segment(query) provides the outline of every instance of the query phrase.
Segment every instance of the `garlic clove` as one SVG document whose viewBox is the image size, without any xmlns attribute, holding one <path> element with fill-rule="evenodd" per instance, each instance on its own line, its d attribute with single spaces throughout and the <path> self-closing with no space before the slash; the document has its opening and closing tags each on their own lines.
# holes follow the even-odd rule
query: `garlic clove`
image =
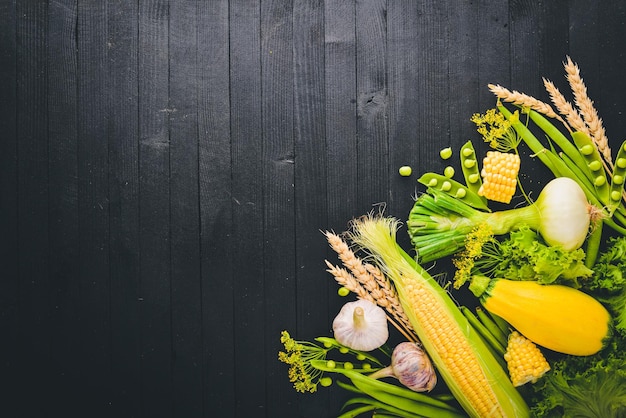
<svg viewBox="0 0 626 418">
<path fill-rule="evenodd" d="M 354 350 L 361 351 L 371 351 L 383 345 L 388 340 L 388 330 L 387 319 L 385 311 L 374 303 L 367 300 L 357 300 L 357 301 L 345 303 L 333 322 L 334 337 L 341 344 Z"/>
</svg>

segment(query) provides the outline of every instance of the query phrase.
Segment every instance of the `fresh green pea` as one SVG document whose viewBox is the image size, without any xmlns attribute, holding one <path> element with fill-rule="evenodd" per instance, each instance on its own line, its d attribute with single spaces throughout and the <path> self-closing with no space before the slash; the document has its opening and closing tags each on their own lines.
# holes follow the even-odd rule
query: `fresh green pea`
<svg viewBox="0 0 626 418">
<path fill-rule="evenodd" d="M 350 290 L 348 288 L 344 287 L 340 287 L 338 290 L 338 295 L 342 297 L 348 296 L 350 294 Z"/>
<path fill-rule="evenodd" d="M 610 199 L 610 189 L 606 178 L 606 174 L 603 169 L 602 158 L 597 148 L 593 143 L 589 136 L 583 132 L 578 131 L 572 133 L 572 136 L 574 143 L 580 152 L 585 161 L 587 166 L 591 171 L 593 176 L 592 181 L 593 182 L 597 198 L 605 204 L 608 204 Z"/>
<path fill-rule="evenodd" d="M 467 141 L 461 148 L 460 155 L 460 160 L 462 172 L 468 189 L 477 195 L 478 191 L 482 184 L 482 180 L 480 176 L 475 150 L 471 141 Z M 479 195 L 479 197 L 486 207 L 486 199 Z"/>
<path fill-rule="evenodd" d="M 404 177 L 407 177 L 411 175 L 412 173 L 412 168 L 409 166 L 403 166 L 399 168 L 399 174 Z"/>
<path fill-rule="evenodd" d="M 436 173 L 426 173 L 418 179 L 418 182 L 428 187 L 442 191 L 449 195 L 454 197 L 477 209 L 488 210 L 488 208 L 481 196 L 474 192 L 466 186 L 452 179 Z"/>
<path fill-rule="evenodd" d="M 332 378 L 328 377 L 324 377 L 319 380 L 320 385 L 324 387 L 328 387 L 332 385 Z"/>
<path fill-rule="evenodd" d="M 447 166 L 444 170 L 444 176 L 448 178 L 452 178 L 454 176 L 455 172 L 454 168 L 451 166 Z"/>
<path fill-rule="evenodd" d="M 445 160 L 449 159 L 452 155 L 452 149 L 449 147 L 445 148 L 440 150 L 440 157 Z"/>
</svg>

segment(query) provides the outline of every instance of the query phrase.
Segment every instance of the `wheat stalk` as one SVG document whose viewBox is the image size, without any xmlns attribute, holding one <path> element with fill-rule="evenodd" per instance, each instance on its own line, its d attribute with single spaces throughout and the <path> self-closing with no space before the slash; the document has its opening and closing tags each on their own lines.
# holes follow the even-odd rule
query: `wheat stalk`
<svg viewBox="0 0 626 418">
<path fill-rule="evenodd" d="M 553 109 L 550 105 L 524 93 L 521 93 L 515 90 L 512 91 L 499 85 L 488 84 L 488 87 L 493 94 L 499 99 L 506 102 L 512 103 L 516 105 L 532 109 L 550 118 L 556 119 L 564 123 L 565 122 Z"/>
<path fill-rule="evenodd" d="M 361 299 L 366 299 L 378 305 L 387 310 L 390 322 L 409 340 L 418 341 L 408 318 L 404 312 L 394 289 L 388 279 L 373 265 L 363 263 L 354 253 L 343 239 L 334 233 L 324 232 L 327 240 L 332 249 L 336 252 L 346 269 L 335 266 L 326 260 L 328 272 L 332 274 L 337 282 L 355 294 Z"/>
<path fill-rule="evenodd" d="M 568 55 L 567 61 L 564 65 L 566 76 L 572 90 L 576 103 L 585 122 L 589 129 L 590 136 L 593 141 L 607 163 L 612 167 L 612 162 L 611 151 L 608 144 L 608 139 L 606 136 L 605 130 L 592 101 L 587 94 L 587 88 L 580 74 L 579 68 Z"/>
<path fill-rule="evenodd" d="M 363 299 L 379 305 L 387 310 L 387 319 L 408 341 L 418 342 L 418 339 L 408 321 L 403 321 L 394 311 L 390 310 L 391 305 L 387 304 L 386 303 L 385 299 L 375 299 L 365 287 L 359 283 L 357 279 L 349 272 L 345 269 L 334 265 L 327 260 L 325 260 L 328 269 L 327 271 L 333 275 L 337 283 L 356 294 L 359 299 Z"/>
</svg>

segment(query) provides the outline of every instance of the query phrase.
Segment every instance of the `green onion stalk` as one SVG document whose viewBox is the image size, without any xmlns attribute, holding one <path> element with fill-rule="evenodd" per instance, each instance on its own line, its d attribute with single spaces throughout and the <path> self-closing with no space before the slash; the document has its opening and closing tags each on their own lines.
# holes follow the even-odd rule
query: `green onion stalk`
<svg viewBox="0 0 626 418">
<path fill-rule="evenodd" d="M 548 245 L 557 245 L 568 251 L 579 248 L 585 241 L 592 221 L 601 215 L 601 211 L 587 201 L 585 193 L 575 181 L 564 177 L 559 177 L 549 182 L 544 188 L 535 202 L 527 206 L 495 212 L 485 212 L 474 208 L 456 198 L 431 187 L 417 199 L 408 217 L 407 225 L 410 238 L 415 249 L 420 263 L 430 262 L 455 253 L 464 247 L 467 234 L 475 229 L 484 225 L 490 229 L 494 235 L 503 235 L 524 224 L 539 233 Z"/>
</svg>

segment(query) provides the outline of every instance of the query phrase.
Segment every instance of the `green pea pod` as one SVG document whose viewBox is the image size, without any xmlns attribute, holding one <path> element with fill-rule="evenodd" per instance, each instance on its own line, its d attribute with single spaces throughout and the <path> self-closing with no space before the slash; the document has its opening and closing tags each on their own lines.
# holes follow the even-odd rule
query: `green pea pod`
<svg viewBox="0 0 626 418">
<path fill-rule="evenodd" d="M 460 149 L 460 163 L 467 188 L 477 194 L 482 184 L 482 180 L 480 173 L 478 161 L 475 150 L 471 141 L 467 141 Z M 486 205 L 486 198 L 481 196 Z"/>
<path fill-rule="evenodd" d="M 476 193 L 471 190 L 466 186 L 458 182 L 443 175 L 430 172 L 422 175 L 418 180 L 418 182 L 430 188 L 437 189 L 451 196 L 460 200 L 476 209 L 489 210 L 484 200 Z"/>
<path fill-rule="evenodd" d="M 595 264 L 597 257 L 599 253 L 599 249 L 601 244 L 601 240 L 603 227 L 603 219 L 599 219 L 594 223 L 592 231 L 587 240 L 585 252 L 585 266 L 592 269 Z"/>
<path fill-rule="evenodd" d="M 609 199 L 609 185 L 606 178 L 606 175 L 600 154 L 597 148 L 586 133 L 578 131 L 572 133 L 572 137 L 576 146 L 582 155 L 586 165 L 589 168 L 593 175 L 593 183 L 596 191 L 596 195 L 600 201 L 606 204 Z"/>
<path fill-rule="evenodd" d="M 367 360 L 379 366 L 383 366 L 380 360 L 373 356 L 367 353 L 359 351 L 354 350 L 339 343 L 336 339 L 328 337 L 318 337 L 314 339 L 321 343 L 328 348 L 332 347 L 334 348 L 346 350 L 351 353 L 355 356 L 362 356 L 363 360 Z"/>
<path fill-rule="evenodd" d="M 621 145 L 616 157 L 611 178 L 610 193 L 609 192 L 610 204 L 610 212 L 611 214 L 621 205 L 624 191 L 624 185 L 626 177 L 626 141 Z"/>
</svg>

